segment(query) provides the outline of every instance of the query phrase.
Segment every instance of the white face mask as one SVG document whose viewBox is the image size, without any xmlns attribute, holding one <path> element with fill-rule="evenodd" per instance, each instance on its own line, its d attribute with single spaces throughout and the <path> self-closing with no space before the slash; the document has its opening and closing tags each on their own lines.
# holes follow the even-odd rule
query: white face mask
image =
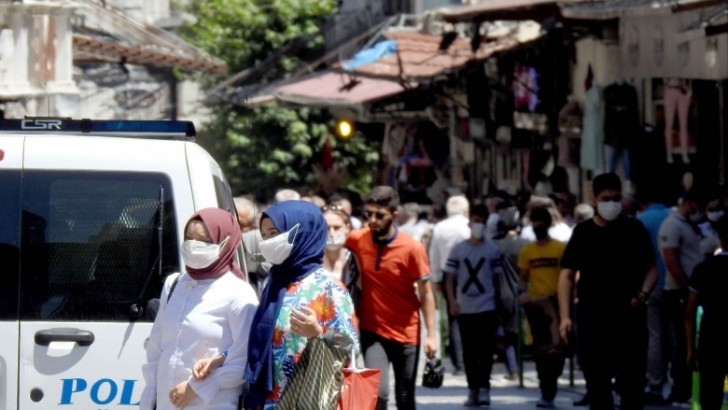
<svg viewBox="0 0 728 410">
<path fill-rule="evenodd" d="M 326 248 L 330 250 L 336 250 L 342 248 L 346 240 L 346 235 L 342 233 L 335 235 L 330 235 L 328 236 Z"/>
<path fill-rule="evenodd" d="M 597 212 L 604 220 L 608 221 L 612 221 L 616 219 L 621 214 L 622 210 L 622 205 L 620 202 L 607 201 L 603 202 L 599 202 L 597 205 Z"/>
<path fill-rule="evenodd" d="M 190 268 L 195 269 L 203 269 L 208 267 L 213 264 L 217 260 L 222 249 L 230 237 L 226 237 L 219 245 L 193 240 L 188 240 L 184 241 L 181 247 L 181 254 L 184 264 Z"/>
<path fill-rule="evenodd" d="M 716 222 L 724 215 L 724 211 L 716 211 L 712 212 L 707 212 L 707 216 L 708 220 L 712 222 Z"/>
<path fill-rule="evenodd" d="M 471 223 L 471 236 L 476 239 L 482 239 L 484 235 L 485 227 L 486 226 L 482 223 Z"/>
<path fill-rule="evenodd" d="M 299 226 L 298 224 L 290 230 L 263 241 L 259 243 L 259 248 L 262 255 L 268 262 L 274 265 L 281 265 L 290 256 Z M 293 241 L 294 242 L 288 243 L 289 234 L 295 230 Z"/>
</svg>

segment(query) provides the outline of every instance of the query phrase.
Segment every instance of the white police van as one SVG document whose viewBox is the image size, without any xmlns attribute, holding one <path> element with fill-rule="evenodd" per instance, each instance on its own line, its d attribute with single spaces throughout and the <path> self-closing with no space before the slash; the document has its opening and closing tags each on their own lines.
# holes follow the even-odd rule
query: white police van
<svg viewBox="0 0 728 410">
<path fill-rule="evenodd" d="M 21 120 L 0 120 L 0 321 L 0 410 L 13 409 L 129 409 L 137 407 L 143 384 L 141 367 L 145 360 L 145 342 L 150 333 L 155 304 L 166 276 L 181 269 L 179 250 L 185 222 L 196 210 L 215 206 L 235 212 L 232 193 L 217 162 L 195 142 L 195 128 L 191 122 L 155 121 L 100 121 L 45 118 L 28 118 Z"/>
</svg>

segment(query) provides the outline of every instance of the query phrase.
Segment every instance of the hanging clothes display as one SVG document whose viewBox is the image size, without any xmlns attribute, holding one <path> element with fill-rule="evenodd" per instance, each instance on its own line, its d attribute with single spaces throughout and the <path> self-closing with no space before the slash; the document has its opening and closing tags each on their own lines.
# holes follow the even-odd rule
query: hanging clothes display
<svg viewBox="0 0 728 410">
<path fill-rule="evenodd" d="M 664 135 L 667 154 L 667 163 L 673 163 L 672 151 L 673 145 L 673 132 L 675 115 L 676 111 L 679 125 L 679 139 L 683 163 L 688 164 L 690 163 L 688 155 L 688 141 L 689 135 L 688 126 L 689 112 L 692 99 L 692 92 L 689 84 L 679 79 L 671 79 L 666 82 L 664 90 L 665 135 Z"/>
<path fill-rule="evenodd" d="M 387 125 L 382 146 L 382 154 L 388 165 L 394 167 L 399 166 L 399 161 L 406 138 L 407 130 L 406 125 L 398 123 L 389 123 Z"/>
<path fill-rule="evenodd" d="M 635 87 L 623 81 L 619 81 L 605 88 L 604 93 L 605 115 L 605 144 L 611 147 L 609 163 L 609 172 L 616 172 L 618 160 L 622 159 L 625 177 L 629 180 L 631 176 L 631 169 L 630 152 L 640 134 L 639 105 L 637 91 Z"/>
<path fill-rule="evenodd" d="M 517 111 L 523 111 L 534 112 L 539 103 L 538 94 L 538 74 L 535 68 L 518 65 L 514 71 L 513 89 L 515 106 L 513 107 Z"/>
<path fill-rule="evenodd" d="M 580 161 L 580 140 L 582 129 L 582 120 L 583 112 L 578 101 L 571 98 L 559 112 L 558 123 L 560 134 L 557 140 L 558 154 L 557 165 L 566 168 L 579 167 Z"/>
<path fill-rule="evenodd" d="M 602 116 L 603 108 L 603 101 L 602 90 L 596 85 L 592 85 L 585 95 L 584 100 L 583 126 L 581 137 L 581 147 L 580 164 L 582 169 L 593 171 L 596 173 L 601 173 L 604 165 L 604 120 Z"/>
<path fill-rule="evenodd" d="M 400 158 L 402 154 L 407 135 L 407 128 L 406 124 L 398 123 L 389 123 L 386 128 L 381 151 L 383 158 L 387 164 L 387 184 L 391 186 L 396 186 L 397 181 L 402 171 L 400 165 Z"/>
</svg>

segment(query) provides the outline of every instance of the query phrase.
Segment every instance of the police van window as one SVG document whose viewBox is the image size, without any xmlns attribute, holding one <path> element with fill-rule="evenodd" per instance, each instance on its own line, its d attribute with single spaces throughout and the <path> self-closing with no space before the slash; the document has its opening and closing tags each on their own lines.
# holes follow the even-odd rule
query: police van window
<svg viewBox="0 0 728 410">
<path fill-rule="evenodd" d="M 3 275 L 3 284 L 0 288 L 0 320 L 18 320 L 18 293 L 20 238 L 20 192 L 21 170 L 0 170 L 0 258 Z"/>
<path fill-rule="evenodd" d="M 131 315 L 132 307 L 148 308 L 159 296 L 165 276 L 179 270 L 179 247 L 173 194 L 168 176 L 152 173 L 25 171 L 23 181 L 21 276 L 20 306 L 22 319 L 49 320 L 106 321 L 153 320 L 153 315 Z"/>
<path fill-rule="evenodd" d="M 225 182 L 225 181 L 217 176 L 213 175 L 213 180 L 217 199 L 218 207 L 232 213 L 233 215 L 237 215 L 235 209 L 234 204 L 229 186 Z"/>
</svg>

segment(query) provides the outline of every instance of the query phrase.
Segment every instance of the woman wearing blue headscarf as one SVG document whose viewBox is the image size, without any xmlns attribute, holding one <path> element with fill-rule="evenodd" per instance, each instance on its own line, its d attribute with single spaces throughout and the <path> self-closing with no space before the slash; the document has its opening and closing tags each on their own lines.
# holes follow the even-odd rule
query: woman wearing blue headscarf
<svg viewBox="0 0 728 410">
<path fill-rule="evenodd" d="M 263 240 L 260 244 L 261 254 L 273 265 L 270 270 L 270 279 L 263 291 L 258 309 L 254 317 L 248 347 L 248 360 L 244 378 L 249 384 L 248 408 L 268 410 L 274 409 L 282 396 L 309 339 L 320 338 L 332 346 L 350 351 L 358 347 L 358 338 L 355 324 L 353 303 L 345 287 L 323 269 L 323 256 L 328 237 L 328 231 L 324 217 L 318 207 L 305 201 L 284 201 L 273 206 L 263 213 L 260 228 Z M 198 362 L 194 372 L 197 377 L 203 378 L 224 361 L 224 354 L 216 359 Z"/>
</svg>

